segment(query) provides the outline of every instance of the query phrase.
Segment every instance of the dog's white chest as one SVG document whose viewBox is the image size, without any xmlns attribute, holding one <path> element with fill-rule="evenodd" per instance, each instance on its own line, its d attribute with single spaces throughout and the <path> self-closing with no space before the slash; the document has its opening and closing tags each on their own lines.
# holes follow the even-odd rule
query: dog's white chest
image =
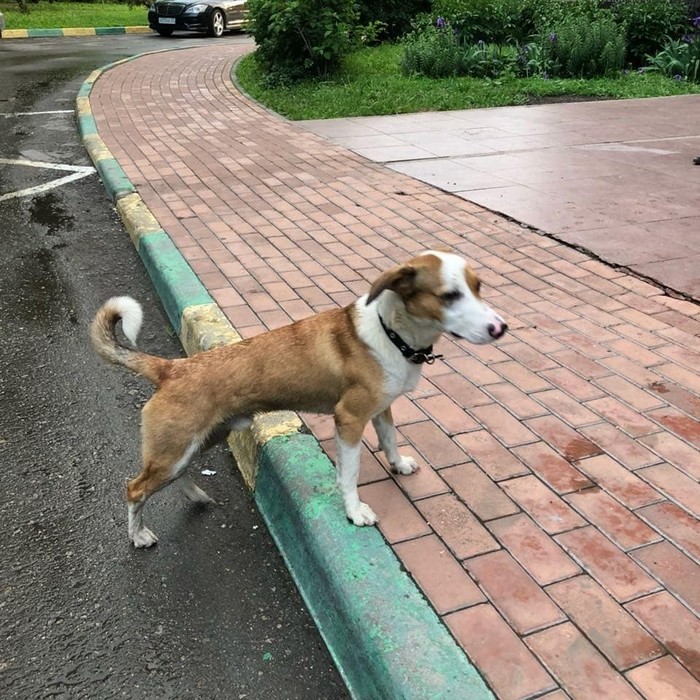
<svg viewBox="0 0 700 700">
<path fill-rule="evenodd" d="M 386 408 L 398 397 L 415 389 L 421 375 L 421 365 L 407 362 L 389 339 L 381 325 L 376 311 L 365 306 L 363 299 L 360 299 L 356 305 L 357 315 L 357 331 L 360 338 L 369 346 L 383 371 L 383 405 L 379 408 L 380 412 Z"/>
</svg>

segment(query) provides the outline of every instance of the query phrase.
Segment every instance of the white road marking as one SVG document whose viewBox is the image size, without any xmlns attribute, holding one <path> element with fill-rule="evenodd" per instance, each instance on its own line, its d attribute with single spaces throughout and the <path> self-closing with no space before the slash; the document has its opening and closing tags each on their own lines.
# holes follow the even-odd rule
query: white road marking
<svg viewBox="0 0 700 700">
<path fill-rule="evenodd" d="M 0 158 L 0 165 L 16 165 L 67 172 L 73 173 L 40 185 L 0 195 L 0 202 L 16 197 L 29 196 L 47 191 L 68 183 L 81 179 L 94 173 L 95 169 L 90 166 L 79 166 L 15 159 Z"/>
<path fill-rule="evenodd" d="M 54 110 L 50 111 L 26 112 L 20 112 L 4 113 L 0 116 L 7 118 L 22 116 L 34 116 L 38 115 L 61 114 L 73 114 L 75 110 Z"/>
</svg>

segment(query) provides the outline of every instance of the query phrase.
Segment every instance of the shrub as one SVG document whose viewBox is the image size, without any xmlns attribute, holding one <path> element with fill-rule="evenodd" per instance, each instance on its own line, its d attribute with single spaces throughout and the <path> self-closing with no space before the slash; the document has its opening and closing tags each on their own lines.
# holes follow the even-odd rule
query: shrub
<svg viewBox="0 0 700 700">
<path fill-rule="evenodd" d="M 606 75 L 623 69 L 626 49 L 625 28 L 619 26 L 609 14 L 598 14 L 596 18 L 591 20 L 584 16 L 570 16 L 557 26 L 546 36 L 542 35 L 539 40 L 551 60 L 552 70 L 563 77 L 574 77 L 587 78 Z"/>
<path fill-rule="evenodd" d="M 534 27 L 530 24 L 523 25 L 523 0 L 433 0 L 433 14 L 445 18 L 456 31 L 462 44 L 472 44 L 480 40 L 485 42 L 504 43 L 513 39 L 521 39 L 533 32 Z"/>
<path fill-rule="evenodd" d="M 359 10 L 359 23 L 364 26 L 370 26 L 377 22 L 384 24 L 384 32 L 386 36 L 392 39 L 402 36 L 410 30 L 412 20 L 420 13 L 429 12 L 431 4 L 430 0 L 361 0 L 357 3 Z"/>
<path fill-rule="evenodd" d="M 654 56 L 647 56 L 650 70 L 658 71 L 669 77 L 677 79 L 683 79 L 693 82 L 700 82 L 700 15 L 692 20 L 693 29 L 689 30 L 681 40 L 667 39 L 663 49 Z"/>
<path fill-rule="evenodd" d="M 450 26 L 440 18 L 439 25 L 419 26 L 404 39 L 401 66 L 402 71 L 408 75 L 415 74 L 435 78 L 440 78 L 460 75 L 463 71 L 463 65 L 462 61 L 464 52 Z"/>
<path fill-rule="evenodd" d="M 619 24 L 625 24 L 627 28 L 627 39 L 629 60 L 635 65 L 641 65 L 648 54 L 655 54 L 661 47 L 668 37 L 675 39 L 682 37 L 687 19 L 688 5 L 687 0 L 612 0 L 611 10 Z"/>
<path fill-rule="evenodd" d="M 444 19 L 440 18 L 437 25 L 416 30 L 405 39 L 401 67 L 405 74 L 414 74 L 434 78 L 441 78 L 457 76 L 466 76 L 484 78 L 494 78 L 508 72 L 514 72 L 517 58 L 517 50 L 515 46 L 489 44 L 481 40 L 471 45 L 462 45 L 454 31 Z"/>
<path fill-rule="evenodd" d="M 254 36 L 257 46 L 256 57 L 267 74 L 267 84 L 279 84 L 293 81 L 309 75 L 323 75 L 336 68 L 341 58 L 352 50 L 350 33 L 356 21 L 355 0 L 248 0 L 248 30 Z"/>
</svg>

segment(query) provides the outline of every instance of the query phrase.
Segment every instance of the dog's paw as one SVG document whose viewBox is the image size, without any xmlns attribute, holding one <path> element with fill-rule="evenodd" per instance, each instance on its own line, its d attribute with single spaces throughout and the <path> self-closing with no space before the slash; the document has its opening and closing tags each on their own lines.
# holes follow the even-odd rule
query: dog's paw
<svg viewBox="0 0 700 700">
<path fill-rule="evenodd" d="M 216 504 L 216 501 L 212 498 L 203 490 L 193 483 L 189 483 L 183 487 L 182 492 L 187 500 L 197 505 L 205 506 L 211 504 Z"/>
<path fill-rule="evenodd" d="M 130 536 L 135 548 L 147 548 L 152 546 L 157 543 L 158 539 L 157 536 L 149 529 L 144 527 Z"/>
<path fill-rule="evenodd" d="M 398 461 L 392 465 L 392 471 L 399 474 L 406 475 L 412 474 L 418 470 L 418 465 L 414 458 L 410 457 L 400 456 Z"/>
<path fill-rule="evenodd" d="M 346 511 L 348 519 L 358 527 L 375 525 L 378 519 L 375 513 L 367 504 L 360 502 L 357 507 Z"/>
</svg>

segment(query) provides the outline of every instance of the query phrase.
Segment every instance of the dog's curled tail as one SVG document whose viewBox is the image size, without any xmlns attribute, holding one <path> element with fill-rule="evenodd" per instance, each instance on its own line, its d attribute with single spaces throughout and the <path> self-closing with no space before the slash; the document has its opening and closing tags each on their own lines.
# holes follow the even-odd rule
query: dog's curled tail
<svg viewBox="0 0 700 700">
<path fill-rule="evenodd" d="M 121 296 L 108 299 L 95 314 L 90 329 L 90 336 L 93 347 L 100 357 L 110 363 L 126 367 L 133 372 L 144 377 L 157 386 L 161 383 L 171 361 L 131 349 L 119 343 L 115 333 L 116 324 L 121 319 L 123 334 L 134 346 L 142 323 L 143 313 L 141 305 L 134 299 L 128 296 Z"/>
</svg>

